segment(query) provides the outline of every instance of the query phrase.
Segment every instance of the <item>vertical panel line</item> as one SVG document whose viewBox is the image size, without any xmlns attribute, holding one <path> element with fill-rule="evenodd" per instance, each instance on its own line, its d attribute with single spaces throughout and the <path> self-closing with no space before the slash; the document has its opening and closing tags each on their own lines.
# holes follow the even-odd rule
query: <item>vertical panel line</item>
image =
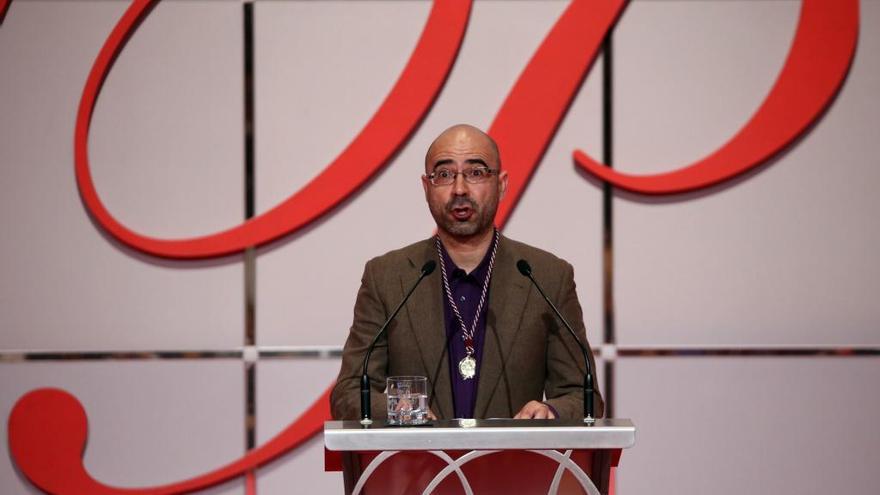
<svg viewBox="0 0 880 495">
<path fill-rule="evenodd" d="M 609 418 L 613 418 L 615 414 L 614 400 L 615 396 L 614 389 L 615 361 L 611 360 L 605 360 L 603 366 L 603 380 L 605 408 L 604 413 L 604 417 Z"/>
<path fill-rule="evenodd" d="M 613 346 L 616 342 L 614 301 L 613 240 L 613 189 L 609 183 L 603 182 L 602 216 L 603 254 L 603 306 L 604 344 Z M 613 70 L 612 29 L 608 33 L 603 43 L 602 72 L 602 147 L 603 162 L 609 167 L 613 167 Z M 614 358 L 605 357 L 603 385 L 606 405 L 605 417 L 613 417 L 614 413 Z"/>
<path fill-rule="evenodd" d="M 243 5 L 243 49 L 244 161 L 244 219 L 251 219 L 255 214 L 255 191 L 254 182 L 255 156 L 254 115 L 255 111 L 254 96 L 254 34 L 253 1 L 245 1 Z M 244 336 L 245 349 L 256 346 L 255 304 L 256 254 L 255 248 L 251 247 L 244 252 L 244 303 L 245 307 Z M 246 351 L 244 355 L 245 385 L 245 448 L 250 450 L 256 447 L 256 360 Z M 256 494 L 255 473 L 251 472 L 246 475 L 246 492 L 250 495 Z"/>
<path fill-rule="evenodd" d="M 609 183 L 603 182 L 603 217 L 602 221 L 603 229 L 603 304 L 604 326 L 604 341 L 607 345 L 616 343 L 614 309 L 613 284 L 613 188 Z M 613 65 L 612 42 L 609 34 L 603 45 L 603 69 L 602 73 L 603 99 L 602 107 L 603 151 L 603 162 L 609 167 L 613 167 Z"/>
</svg>

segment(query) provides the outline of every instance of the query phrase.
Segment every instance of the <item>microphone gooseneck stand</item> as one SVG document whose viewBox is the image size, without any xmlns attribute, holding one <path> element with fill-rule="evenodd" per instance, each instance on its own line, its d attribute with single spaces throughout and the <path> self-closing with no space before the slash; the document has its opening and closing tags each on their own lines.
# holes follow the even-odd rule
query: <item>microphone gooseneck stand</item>
<svg viewBox="0 0 880 495">
<path fill-rule="evenodd" d="M 437 263 L 433 260 L 429 260 L 422 266 L 420 276 L 374 337 L 367 350 L 363 363 L 363 367 L 360 386 L 361 408 L 361 425 L 368 426 L 372 424 L 371 411 L 371 406 L 370 379 L 368 375 L 368 365 L 370 357 L 374 347 L 379 339 L 385 332 L 389 324 L 393 320 L 423 279 L 434 271 Z"/>
<path fill-rule="evenodd" d="M 596 422 L 593 416 L 594 411 L 592 371 L 587 349 L 577 336 L 571 326 L 548 297 L 532 275 L 532 270 L 530 265 L 525 259 L 520 259 L 517 263 L 517 268 L 522 275 L 528 278 L 537 289 L 543 298 L 561 321 L 578 345 L 583 355 L 586 371 L 584 376 L 583 389 L 583 411 L 584 417 L 583 422 L 588 425 L 592 425 Z"/>
</svg>

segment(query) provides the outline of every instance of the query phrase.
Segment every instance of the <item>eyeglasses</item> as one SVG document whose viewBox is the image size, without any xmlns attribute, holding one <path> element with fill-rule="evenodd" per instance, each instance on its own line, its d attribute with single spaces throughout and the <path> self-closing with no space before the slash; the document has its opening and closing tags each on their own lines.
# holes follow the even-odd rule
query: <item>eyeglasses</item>
<svg viewBox="0 0 880 495">
<path fill-rule="evenodd" d="M 497 174 L 498 170 L 494 170 L 487 167 L 477 167 L 469 168 L 459 171 L 444 168 L 436 170 L 427 176 L 431 184 L 435 186 L 446 186 L 454 183 L 458 175 L 462 175 L 467 183 L 475 184 L 482 183 L 490 179 L 492 175 Z"/>
</svg>

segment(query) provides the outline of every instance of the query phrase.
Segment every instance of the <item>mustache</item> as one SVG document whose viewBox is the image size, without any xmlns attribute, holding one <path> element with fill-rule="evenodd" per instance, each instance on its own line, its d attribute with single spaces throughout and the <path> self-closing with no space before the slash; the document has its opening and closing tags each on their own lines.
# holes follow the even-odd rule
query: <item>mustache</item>
<svg viewBox="0 0 880 495">
<path fill-rule="evenodd" d="M 477 203 L 472 199 L 468 197 L 464 196 L 453 197 L 446 205 L 446 210 L 449 211 L 459 207 L 468 206 L 473 210 L 477 210 Z"/>
</svg>

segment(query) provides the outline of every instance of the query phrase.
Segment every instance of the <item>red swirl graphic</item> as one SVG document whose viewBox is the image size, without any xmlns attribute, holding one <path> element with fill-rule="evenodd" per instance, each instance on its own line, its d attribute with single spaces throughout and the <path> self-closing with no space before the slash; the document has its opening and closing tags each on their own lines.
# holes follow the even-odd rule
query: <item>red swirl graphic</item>
<svg viewBox="0 0 880 495">
<path fill-rule="evenodd" d="M 249 452 L 241 458 L 211 472 L 180 482 L 158 487 L 131 489 L 116 488 L 101 483 L 90 476 L 83 465 L 82 456 L 85 449 L 88 427 L 87 416 L 82 406 L 75 397 L 62 390 L 49 388 L 32 391 L 20 398 L 10 414 L 8 427 L 10 451 L 19 467 L 36 486 L 50 494 L 118 495 L 125 494 L 159 495 L 187 493 L 215 485 L 244 474 L 269 462 L 298 446 L 322 430 L 324 421 L 330 418 L 329 399 L 331 386 L 301 416 L 267 443 Z"/>
<path fill-rule="evenodd" d="M 270 210 L 228 230 L 196 238 L 182 239 L 162 239 L 145 236 L 130 229 L 118 221 L 104 206 L 93 184 L 88 157 L 88 139 L 92 113 L 99 93 L 115 58 L 120 53 L 125 41 L 134 31 L 156 0 L 134 0 L 106 40 L 90 72 L 80 101 L 75 130 L 75 174 L 83 202 L 98 223 L 120 241 L 134 248 L 156 256 L 182 259 L 216 257 L 238 252 L 250 247 L 259 246 L 296 231 L 325 214 L 364 185 L 371 176 L 381 169 L 417 127 L 433 103 L 448 76 L 463 38 L 470 12 L 471 0 L 436 0 L 420 38 L 400 77 L 380 107 L 360 133 L 336 159 L 303 188 Z"/>
<path fill-rule="evenodd" d="M 830 104 L 841 87 L 854 56 L 858 35 L 859 6 L 857 0 L 803 0 L 798 27 L 790 52 L 777 80 L 765 100 L 753 116 L 735 136 L 718 150 L 691 165 L 666 173 L 638 176 L 616 171 L 601 164 L 579 150 L 574 153 L 576 163 L 589 172 L 617 187 L 644 194 L 670 194 L 691 191 L 711 186 L 727 180 L 763 163 L 784 149 L 809 128 Z"/>
<path fill-rule="evenodd" d="M 384 166 L 420 123 L 442 87 L 460 47 L 470 9 L 470 1 L 436 0 L 424 31 L 404 71 L 379 110 L 339 157 L 302 189 L 271 210 L 225 231 L 191 239 L 160 239 L 144 236 L 119 223 L 105 208 L 92 182 L 88 161 L 88 133 L 92 110 L 103 81 L 123 42 L 154 0 L 136 0 L 118 23 L 99 54 L 86 83 L 77 118 L 75 141 L 76 177 L 84 203 L 99 224 L 124 243 L 152 255 L 175 258 L 204 258 L 226 255 L 266 243 L 296 231 L 325 214 L 365 184 L 369 177 Z M 839 90 L 853 58 L 858 32 L 858 1 L 804 0 L 799 24 L 790 54 L 770 94 L 744 128 L 726 145 L 699 162 L 669 173 L 645 176 L 627 175 L 604 166 L 579 150 L 573 155 L 578 166 L 618 187 L 649 194 L 673 194 L 714 185 L 761 164 L 786 147 L 820 117 Z M 531 59 L 501 107 L 488 133 L 497 139 L 511 174 L 508 194 L 500 206 L 497 222 L 503 227 L 534 172 L 597 53 L 602 40 L 623 9 L 625 1 L 573 0 Z"/>
<path fill-rule="evenodd" d="M 2 25 L 9 7 L 10 7 L 11 3 L 11 0 L 0 0 L 0 25 Z"/>
<path fill-rule="evenodd" d="M 502 153 L 504 166 L 509 169 L 509 181 L 507 193 L 499 208 L 496 221 L 500 227 L 504 225 L 514 209 L 546 150 L 596 56 L 608 31 L 616 22 L 626 4 L 626 0 L 573 0 L 540 45 L 508 95 L 490 128 L 489 133 L 497 142 Z"/>
</svg>

